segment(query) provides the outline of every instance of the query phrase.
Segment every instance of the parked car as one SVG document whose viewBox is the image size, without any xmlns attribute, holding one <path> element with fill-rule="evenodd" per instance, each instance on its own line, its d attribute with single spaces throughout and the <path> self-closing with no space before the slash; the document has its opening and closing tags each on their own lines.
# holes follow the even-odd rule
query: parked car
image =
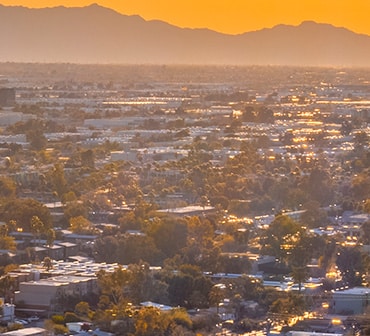
<svg viewBox="0 0 370 336">
<path fill-rule="evenodd" d="M 25 325 L 29 324 L 29 322 L 25 320 L 21 319 L 16 319 L 15 318 L 14 323 L 16 323 L 20 324 Z"/>
<path fill-rule="evenodd" d="M 27 317 L 27 321 L 31 322 L 35 321 L 38 321 L 39 319 L 39 317 L 37 316 L 32 316 L 28 318 Z"/>
</svg>

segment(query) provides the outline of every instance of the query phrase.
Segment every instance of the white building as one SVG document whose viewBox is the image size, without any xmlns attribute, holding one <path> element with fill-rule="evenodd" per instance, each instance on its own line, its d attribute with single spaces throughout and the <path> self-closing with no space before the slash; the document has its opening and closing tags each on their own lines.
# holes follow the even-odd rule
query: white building
<svg viewBox="0 0 370 336">
<path fill-rule="evenodd" d="M 370 303 L 370 288 L 364 287 L 356 287 L 345 290 L 341 291 L 336 291 L 333 293 L 332 304 L 333 313 L 338 314 L 361 314 L 365 313 Z"/>
<path fill-rule="evenodd" d="M 15 300 L 17 307 L 24 308 L 37 309 L 41 311 L 59 311 L 63 305 L 63 299 L 69 296 L 82 296 L 91 293 L 97 292 L 97 282 L 95 276 L 72 276 L 60 276 L 28 282 L 22 282 L 19 286 L 19 291 L 15 292 Z"/>
</svg>

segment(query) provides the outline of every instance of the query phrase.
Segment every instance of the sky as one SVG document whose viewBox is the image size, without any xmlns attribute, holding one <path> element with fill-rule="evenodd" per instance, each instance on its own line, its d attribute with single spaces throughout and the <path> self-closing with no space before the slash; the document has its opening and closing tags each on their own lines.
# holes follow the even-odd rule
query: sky
<svg viewBox="0 0 370 336">
<path fill-rule="evenodd" d="M 127 15 L 139 15 L 147 20 L 158 19 L 180 27 L 195 28 L 207 28 L 229 34 L 237 34 L 272 27 L 279 24 L 299 25 L 302 21 L 311 20 L 322 23 L 329 23 L 335 26 L 347 28 L 355 32 L 370 35 L 370 22 L 369 18 L 370 8 L 370 0 L 233 0 L 0 0 L 0 4 L 36 8 L 61 6 L 72 7 L 81 7 L 96 3 L 102 6 L 110 8 Z"/>
</svg>

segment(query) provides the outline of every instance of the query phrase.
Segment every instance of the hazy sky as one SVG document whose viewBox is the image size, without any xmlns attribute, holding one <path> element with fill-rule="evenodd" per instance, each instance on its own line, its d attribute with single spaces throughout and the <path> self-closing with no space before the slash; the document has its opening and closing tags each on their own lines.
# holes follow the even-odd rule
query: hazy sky
<svg viewBox="0 0 370 336">
<path fill-rule="evenodd" d="M 95 0 L 0 0 L 2 5 L 20 5 L 28 7 L 52 7 L 62 5 L 69 7 L 76 7 L 85 6 L 95 2 L 102 6 L 111 8 L 121 13 L 130 15 L 137 14 L 147 20 L 152 19 L 158 19 L 181 27 L 202 28 L 208 28 L 221 32 L 233 34 L 272 27 L 280 23 L 296 25 L 306 20 L 312 20 L 323 23 L 330 23 L 336 26 L 345 27 L 353 31 L 370 35 L 370 0 L 234 0 Z"/>
</svg>

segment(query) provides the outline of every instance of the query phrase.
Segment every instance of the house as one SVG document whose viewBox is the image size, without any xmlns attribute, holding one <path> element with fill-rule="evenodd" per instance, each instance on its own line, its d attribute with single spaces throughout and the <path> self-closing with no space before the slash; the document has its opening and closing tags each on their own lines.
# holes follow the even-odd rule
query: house
<svg viewBox="0 0 370 336">
<path fill-rule="evenodd" d="M 364 314 L 369 306 L 370 302 L 370 288 L 364 287 L 357 287 L 339 291 L 334 291 L 332 299 L 332 309 L 334 314 Z"/>
<path fill-rule="evenodd" d="M 70 242 L 58 242 L 57 245 L 61 246 L 63 250 L 63 255 L 62 259 L 67 260 L 69 257 L 74 256 L 78 254 L 79 249 L 78 245 Z"/>
<path fill-rule="evenodd" d="M 65 250 L 63 246 L 61 246 L 58 244 L 54 244 L 48 247 L 48 255 L 51 259 L 58 260 L 64 259 L 64 254 Z"/>
</svg>

